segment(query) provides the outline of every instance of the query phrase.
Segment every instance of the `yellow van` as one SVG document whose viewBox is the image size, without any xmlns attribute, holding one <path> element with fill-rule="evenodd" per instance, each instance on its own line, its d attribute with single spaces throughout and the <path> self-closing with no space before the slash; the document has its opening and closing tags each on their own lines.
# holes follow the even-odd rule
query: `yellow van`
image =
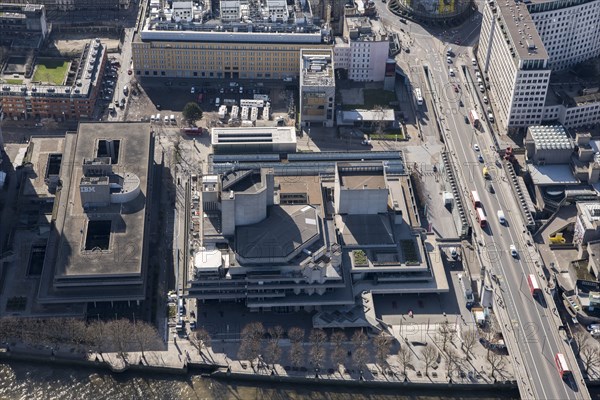
<svg viewBox="0 0 600 400">
<path fill-rule="evenodd" d="M 482 170 L 484 178 L 487 179 L 491 178 L 490 177 L 490 175 L 487 167 L 483 167 L 483 170 Z"/>
</svg>

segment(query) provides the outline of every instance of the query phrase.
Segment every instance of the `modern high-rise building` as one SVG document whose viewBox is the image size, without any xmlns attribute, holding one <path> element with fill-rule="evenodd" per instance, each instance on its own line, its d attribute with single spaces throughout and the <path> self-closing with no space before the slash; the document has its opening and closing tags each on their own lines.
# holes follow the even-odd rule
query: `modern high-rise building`
<svg viewBox="0 0 600 400">
<path fill-rule="evenodd" d="M 514 0 L 491 1 L 484 5 L 480 39 L 477 54 L 479 65 L 490 87 L 490 100 L 494 105 L 499 125 L 503 128 L 522 128 L 548 121 L 563 123 L 569 128 L 600 122 L 600 95 L 591 88 L 583 87 L 575 92 L 558 88 L 563 83 L 550 81 L 551 71 L 563 70 L 600 55 L 600 0 L 544 1 L 518 2 Z"/>
<path fill-rule="evenodd" d="M 495 107 L 498 123 L 504 127 L 524 127 L 541 124 L 542 120 L 551 70 L 548 66 L 548 56 L 545 47 L 532 22 L 525 14 L 527 10 L 524 4 L 518 5 L 512 0 L 507 3 L 487 3 L 483 11 L 482 25 L 478 50 L 479 65 L 483 73 L 489 81 L 491 98 Z"/>
</svg>

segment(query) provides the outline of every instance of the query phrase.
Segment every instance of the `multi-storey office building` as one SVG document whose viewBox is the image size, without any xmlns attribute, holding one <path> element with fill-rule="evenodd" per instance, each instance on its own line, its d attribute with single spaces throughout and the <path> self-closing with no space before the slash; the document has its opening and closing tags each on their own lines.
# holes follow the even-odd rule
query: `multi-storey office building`
<svg viewBox="0 0 600 400">
<path fill-rule="evenodd" d="M 551 71 L 548 67 L 548 55 L 540 37 L 536 32 L 535 27 L 526 14 L 527 10 L 524 5 L 518 5 L 510 0 L 508 3 L 487 3 L 484 8 L 478 54 L 480 67 L 489 80 L 491 95 L 500 125 L 504 127 L 523 127 L 541 123 Z"/>
<path fill-rule="evenodd" d="M 88 119 L 92 117 L 100 87 L 107 58 L 106 49 L 98 38 L 88 43 L 79 59 L 71 61 L 68 65 L 63 82 L 59 84 L 53 84 L 42 82 L 35 82 L 20 75 L 23 83 L 19 84 L 2 84 L 0 88 L 0 101 L 5 117 L 16 119 L 43 118 L 51 118 L 63 120 L 76 119 Z M 69 74 L 68 70 L 75 73 Z M 35 69 L 33 75 L 35 78 Z"/>
<path fill-rule="evenodd" d="M 302 49 L 300 59 L 300 121 L 303 126 L 309 126 L 312 124 L 317 124 L 333 128 L 335 115 L 334 111 L 335 105 L 335 83 L 333 53 L 331 50 L 322 50 Z"/>
<path fill-rule="evenodd" d="M 340 69 L 344 69 L 348 71 L 348 79 L 356 81 L 383 81 L 385 76 L 385 68 L 386 62 L 389 56 L 390 38 L 387 31 L 380 21 L 366 17 L 346 16 L 344 19 L 344 26 L 343 37 L 337 37 L 334 49 L 334 56 L 336 68 Z"/>
<path fill-rule="evenodd" d="M 116 308 L 109 316 L 113 317 L 116 311 L 122 317 L 121 311 L 134 304 L 138 305 L 146 299 L 146 283 L 151 219 L 152 180 L 154 164 L 153 136 L 149 124 L 139 123 L 80 123 L 77 133 L 67 134 L 59 173 L 62 187 L 48 240 L 39 283 L 38 302 L 42 304 L 87 304 L 88 308 L 100 309 L 102 303 L 106 309 Z"/>
<path fill-rule="evenodd" d="M 301 48 L 330 48 L 330 35 L 320 26 L 314 24 L 309 2 L 296 1 L 293 8 L 275 0 L 264 3 L 233 1 L 221 1 L 221 21 L 206 20 L 208 9 L 189 2 L 177 3 L 176 13 L 190 15 L 185 18 L 177 18 L 173 8 L 153 8 L 140 33 L 134 37 L 132 51 L 135 73 L 141 77 L 167 77 L 233 79 L 279 79 L 298 76 L 298 61 Z"/>
<path fill-rule="evenodd" d="M 489 83 L 491 100 L 495 107 L 500 126 L 504 128 L 519 128 L 538 124 L 544 121 L 557 121 L 569 127 L 575 127 L 600 122 L 600 100 L 593 96 L 569 96 L 571 100 L 563 96 L 558 100 L 548 93 L 551 71 L 569 68 L 578 63 L 600 55 L 600 0 L 588 1 L 583 0 L 563 1 L 535 1 L 524 3 L 509 0 L 500 2 L 490 1 L 484 7 L 480 40 L 477 54 L 482 71 Z"/>
<path fill-rule="evenodd" d="M 600 55 L 600 0 L 553 0 L 549 1 L 536 1 L 524 3 L 534 25 L 544 44 L 549 56 L 548 65 L 553 70 L 562 70 L 586 60 Z"/>
</svg>

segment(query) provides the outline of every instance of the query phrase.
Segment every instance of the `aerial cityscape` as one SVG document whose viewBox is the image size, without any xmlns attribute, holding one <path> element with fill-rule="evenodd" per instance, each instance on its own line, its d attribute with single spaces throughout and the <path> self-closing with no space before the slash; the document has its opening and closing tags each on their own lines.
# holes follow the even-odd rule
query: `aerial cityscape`
<svg viewBox="0 0 600 400">
<path fill-rule="evenodd" d="M 0 399 L 128 399 L 365 398 L 592 399 L 600 394 L 600 0 L 81 0 L 0 0 Z"/>
</svg>

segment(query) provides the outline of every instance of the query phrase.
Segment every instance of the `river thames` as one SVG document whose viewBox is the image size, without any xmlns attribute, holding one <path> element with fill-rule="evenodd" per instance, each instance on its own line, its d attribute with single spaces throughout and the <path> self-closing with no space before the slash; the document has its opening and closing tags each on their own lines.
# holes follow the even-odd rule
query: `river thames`
<svg viewBox="0 0 600 400">
<path fill-rule="evenodd" d="M 257 383 L 256 384 L 224 382 L 207 378 L 203 378 L 198 375 L 179 376 L 133 373 L 117 375 L 106 372 L 83 368 L 73 368 L 60 365 L 13 362 L 9 364 L 0 364 L 0 400 L 27 400 L 31 399 L 56 400 L 70 399 L 77 400 L 91 399 L 132 400 L 177 399 L 188 400 L 236 399 L 240 400 L 253 399 L 267 400 L 306 399 L 348 400 L 352 399 L 389 400 L 393 399 L 408 400 L 475 399 L 482 400 L 511 399 L 516 398 L 497 392 L 464 392 L 453 394 L 450 389 L 433 391 L 408 391 L 400 393 L 398 389 L 386 390 L 343 388 L 311 385 L 289 385 Z"/>
</svg>

